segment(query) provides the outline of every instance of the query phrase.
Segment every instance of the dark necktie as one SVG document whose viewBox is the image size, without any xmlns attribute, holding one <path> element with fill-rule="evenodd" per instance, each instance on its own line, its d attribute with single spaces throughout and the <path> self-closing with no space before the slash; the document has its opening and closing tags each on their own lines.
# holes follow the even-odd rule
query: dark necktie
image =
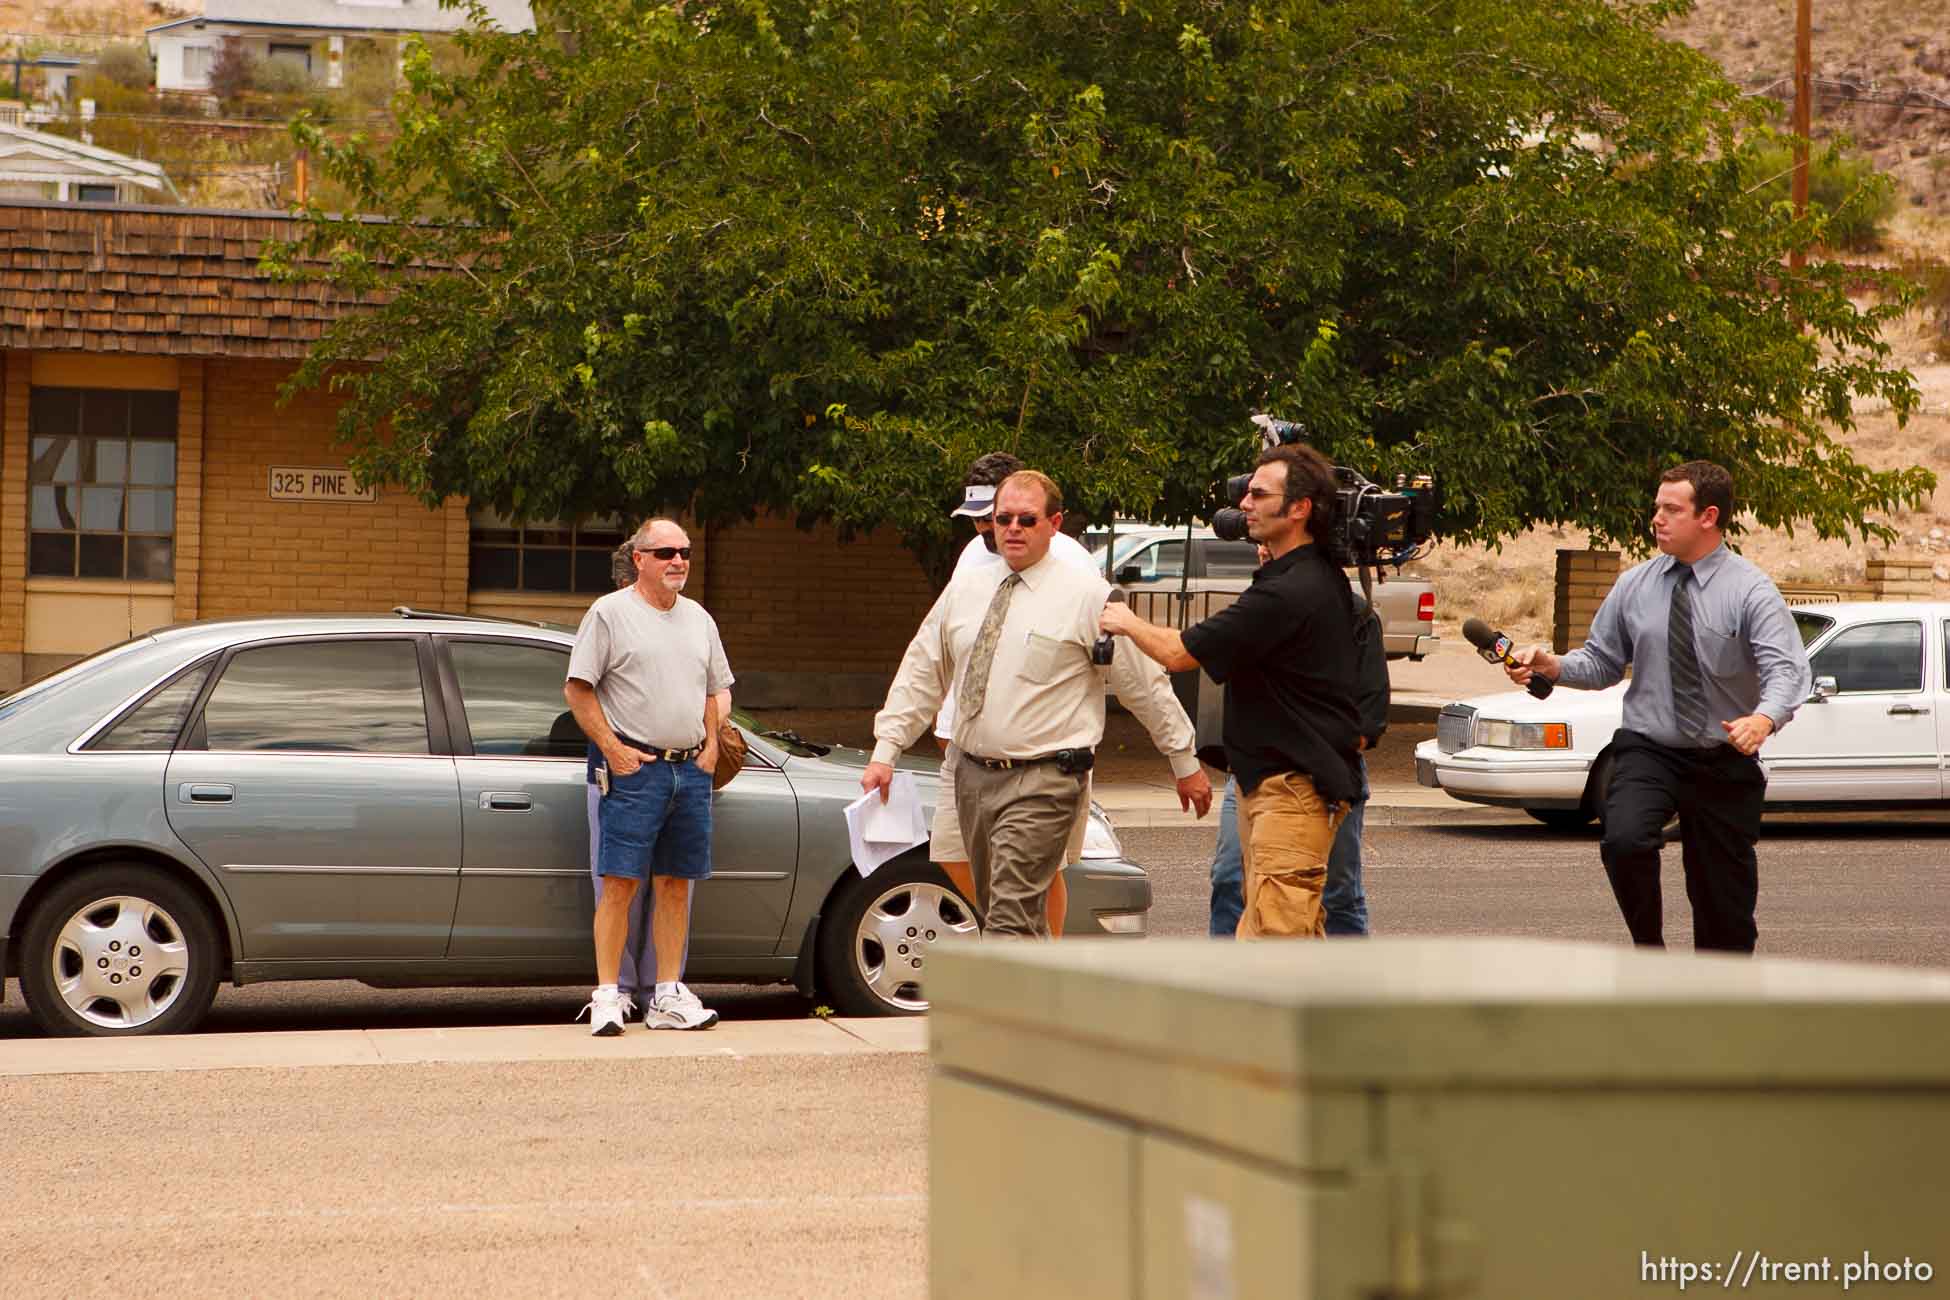
<svg viewBox="0 0 1950 1300">
<path fill-rule="evenodd" d="M 1693 741 L 1706 740 L 1709 717 L 1702 674 L 1697 656 L 1690 587 L 1693 576 L 1690 564 L 1676 563 L 1673 567 L 1676 578 L 1670 602 L 1668 655 L 1676 721 L 1683 739 Z"/>
</svg>

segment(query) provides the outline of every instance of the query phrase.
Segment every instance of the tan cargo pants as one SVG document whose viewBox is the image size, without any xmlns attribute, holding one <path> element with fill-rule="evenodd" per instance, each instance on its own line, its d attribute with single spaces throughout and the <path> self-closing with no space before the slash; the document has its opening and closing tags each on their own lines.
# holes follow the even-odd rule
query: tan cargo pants
<svg viewBox="0 0 1950 1300">
<path fill-rule="evenodd" d="M 1250 794 L 1242 794 L 1238 801 L 1243 869 L 1243 910 L 1236 934 L 1241 939 L 1265 937 L 1324 937 L 1325 912 L 1322 900 L 1329 854 L 1347 805 L 1323 803 L 1308 775 L 1288 772 L 1268 777 Z"/>
</svg>

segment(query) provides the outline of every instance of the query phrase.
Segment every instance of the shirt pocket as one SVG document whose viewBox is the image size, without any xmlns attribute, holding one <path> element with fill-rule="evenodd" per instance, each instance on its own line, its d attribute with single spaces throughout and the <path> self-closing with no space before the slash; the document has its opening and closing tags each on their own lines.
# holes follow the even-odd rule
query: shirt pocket
<svg viewBox="0 0 1950 1300">
<path fill-rule="evenodd" d="M 1019 675 L 1029 682 L 1040 684 L 1050 684 L 1060 680 L 1074 670 L 1078 643 L 1033 632 L 1026 635 L 1026 644 Z"/>
<path fill-rule="evenodd" d="M 1714 620 L 1703 618 L 1697 621 L 1695 632 L 1696 647 L 1701 666 L 1707 674 L 1720 679 L 1738 678 L 1752 673 L 1751 659 L 1743 642 L 1737 625 L 1730 629 L 1718 625 Z"/>
</svg>

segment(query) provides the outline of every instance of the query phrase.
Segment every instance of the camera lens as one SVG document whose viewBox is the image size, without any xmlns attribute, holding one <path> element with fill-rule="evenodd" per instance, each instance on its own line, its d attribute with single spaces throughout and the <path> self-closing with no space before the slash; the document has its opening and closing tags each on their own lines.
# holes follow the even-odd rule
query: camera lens
<svg viewBox="0 0 1950 1300">
<path fill-rule="evenodd" d="M 1248 520 L 1244 511 L 1236 508 L 1224 508 L 1214 512 L 1211 521 L 1211 526 L 1216 538 L 1227 541 L 1242 541 L 1248 539 Z"/>
<path fill-rule="evenodd" d="M 1236 506 L 1242 504 L 1250 485 L 1252 475 L 1250 473 L 1232 476 L 1227 479 L 1225 486 L 1225 498 Z"/>
</svg>

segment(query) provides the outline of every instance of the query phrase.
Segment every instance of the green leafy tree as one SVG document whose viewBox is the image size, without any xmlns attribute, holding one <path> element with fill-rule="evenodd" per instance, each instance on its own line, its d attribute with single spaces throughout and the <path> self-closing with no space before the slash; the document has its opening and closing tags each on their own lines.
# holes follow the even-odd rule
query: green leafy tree
<svg viewBox="0 0 1950 1300">
<path fill-rule="evenodd" d="M 718 519 L 765 506 L 900 530 L 928 561 L 945 555 L 945 510 L 971 457 L 1000 446 L 1053 473 L 1081 514 L 1183 519 L 1212 508 L 1221 478 L 1249 462 L 1253 411 L 1302 420 L 1325 452 L 1376 477 L 1431 471 L 1443 485 L 1446 535 L 1489 542 L 1536 523 L 1570 523 L 1639 547 L 1651 484 L 1662 467 L 1698 456 L 1728 464 L 1761 523 L 1874 534 L 1864 515 L 1916 501 L 1934 482 L 1925 470 L 1870 471 L 1833 439 L 1860 397 L 1909 413 L 1917 392 L 1877 338 L 1910 292 L 1888 277 L 1876 307 L 1850 301 L 1859 268 L 1787 266 L 1821 231 L 1746 183 L 1767 126 L 1709 61 L 1657 34 L 1680 4 L 1624 0 L 936 0 L 926 2 L 539 0 L 537 35 L 464 35 L 458 67 L 409 53 L 398 134 L 385 148 L 298 129 L 371 223 L 309 212 L 305 236 L 270 262 L 385 301 L 335 326 L 295 381 L 343 387 L 342 431 L 359 474 L 536 517 L 678 502 Z"/>
</svg>

